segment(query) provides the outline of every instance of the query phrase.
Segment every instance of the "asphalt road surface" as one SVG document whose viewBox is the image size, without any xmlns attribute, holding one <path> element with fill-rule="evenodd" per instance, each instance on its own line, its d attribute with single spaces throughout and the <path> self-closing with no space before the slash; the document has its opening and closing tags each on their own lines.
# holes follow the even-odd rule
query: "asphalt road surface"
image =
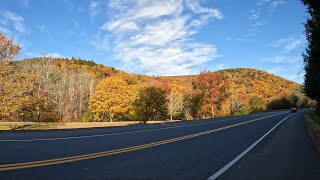
<svg viewBox="0 0 320 180">
<path fill-rule="evenodd" d="M 296 113 L 291 113 L 287 111 L 277 111 L 237 117 L 219 118 L 209 120 L 189 121 L 174 123 L 114 128 L 100 128 L 76 130 L 65 130 L 22 132 L 0 132 L 0 179 L 117 179 L 234 179 L 320 179 L 320 156 L 307 132 L 303 122 L 304 110 Z"/>
</svg>

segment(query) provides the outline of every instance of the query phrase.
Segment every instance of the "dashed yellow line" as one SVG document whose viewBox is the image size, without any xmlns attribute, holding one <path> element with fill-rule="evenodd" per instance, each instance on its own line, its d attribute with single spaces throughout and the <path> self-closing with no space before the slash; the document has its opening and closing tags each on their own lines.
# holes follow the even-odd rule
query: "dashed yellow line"
<svg viewBox="0 0 320 180">
<path fill-rule="evenodd" d="M 192 134 L 179 137 L 165 140 L 145 144 L 118 149 L 101 152 L 82 155 L 68 157 L 60 158 L 45 160 L 29 162 L 20 163 L 8 164 L 0 165 L 0 171 L 14 170 L 28 168 L 38 167 L 52 165 L 65 163 L 78 161 L 108 156 L 123 153 L 134 151 L 138 150 L 157 146 L 184 140 L 200 136 L 213 133 L 219 131 L 247 124 L 260 120 L 274 116 L 279 115 L 284 113 L 277 113 L 279 114 L 271 115 L 243 122 L 214 129 L 201 132 Z"/>
</svg>

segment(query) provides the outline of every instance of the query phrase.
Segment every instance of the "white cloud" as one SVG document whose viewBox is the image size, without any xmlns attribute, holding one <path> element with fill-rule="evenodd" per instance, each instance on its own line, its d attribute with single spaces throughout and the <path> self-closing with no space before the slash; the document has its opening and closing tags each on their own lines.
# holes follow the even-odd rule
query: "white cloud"
<svg viewBox="0 0 320 180">
<path fill-rule="evenodd" d="M 222 19 L 223 17 L 222 13 L 217 9 L 208 8 L 201 6 L 200 7 L 199 1 L 189 0 L 187 0 L 186 3 L 189 8 L 194 12 L 198 14 L 206 14 L 208 16 L 214 17 L 218 19 Z"/>
<path fill-rule="evenodd" d="M 285 67 L 280 66 L 276 66 L 271 68 L 270 68 L 266 70 L 268 72 L 272 74 L 274 74 L 280 76 L 284 78 L 295 82 L 301 84 L 303 84 L 304 80 L 304 76 L 305 72 L 302 70 L 297 70 L 296 73 L 295 73 L 291 71 L 287 71 L 289 70 Z"/>
<path fill-rule="evenodd" d="M 214 65 L 213 70 L 215 70 L 216 71 L 226 69 L 225 64 L 219 64 L 215 66 Z"/>
<path fill-rule="evenodd" d="M 286 3 L 286 1 L 273 1 L 270 5 L 270 11 L 273 11 L 277 9 L 278 7 L 279 6 Z"/>
<path fill-rule="evenodd" d="M 216 47 L 204 44 L 199 44 L 195 43 L 190 46 L 182 47 L 180 43 L 177 43 L 177 47 L 172 46 L 160 48 L 154 48 L 145 46 L 132 48 L 125 45 L 119 47 L 117 54 L 118 54 L 119 58 L 123 59 L 126 69 L 130 70 L 134 67 L 136 71 L 141 69 L 146 70 L 148 74 L 159 75 L 171 75 L 194 74 L 198 72 L 194 70 L 194 66 L 198 66 L 208 62 L 217 52 Z M 186 52 L 186 47 L 188 49 Z"/>
<path fill-rule="evenodd" d="M 297 73 L 292 72 L 291 70 L 289 71 L 287 67 L 281 66 L 275 66 L 265 70 L 268 72 L 275 75 L 280 76 L 284 78 L 295 82 L 303 85 L 304 77 L 305 72 L 298 68 L 295 72 Z"/>
<path fill-rule="evenodd" d="M 142 0 L 111 0 L 108 5 L 108 12 L 113 12 L 112 16 L 113 18 L 105 22 L 101 28 L 106 34 L 99 36 L 103 38 L 96 38 L 93 44 L 97 49 L 104 50 L 111 46 L 107 43 L 108 38 L 112 40 L 113 51 L 118 59 L 120 59 L 125 69 L 130 71 L 143 72 L 147 74 L 158 75 L 165 75 L 192 74 L 197 73 L 199 67 L 204 65 L 218 56 L 217 49 L 214 45 L 198 42 L 191 36 L 198 33 L 200 28 L 211 20 L 223 18 L 222 13 L 217 9 L 202 7 L 195 1 L 169 0 L 154 1 Z M 99 44 L 97 39 L 103 39 Z"/>
<path fill-rule="evenodd" d="M 27 58 L 40 57 L 45 57 L 60 58 L 64 58 L 64 56 L 60 54 L 55 52 L 51 53 L 42 53 L 30 52 L 26 52 L 26 56 Z"/>
<path fill-rule="evenodd" d="M 259 13 L 255 13 L 257 14 L 251 14 L 249 17 L 249 19 L 254 20 L 256 20 L 260 18 L 260 17 Z"/>
<path fill-rule="evenodd" d="M 110 50 L 110 42 L 109 42 L 110 40 L 108 36 L 109 35 L 98 33 L 99 34 L 95 35 L 94 40 L 91 41 L 91 43 L 97 50 L 102 51 L 106 53 Z"/>
<path fill-rule="evenodd" d="M 90 16 L 92 16 L 93 17 L 98 15 L 101 11 L 103 7 L 107 4 L 105 0 L 92 0 L 89 5 L 89 10 Z"/>
<path fill-rule="evenodd" d="M 290 56 L 282 55 L 279 55 L 275 56 L 263 59 L 262 62 L 269 63 L 279 64 L 282 63 L 296 63 L 300 61 L 302 61 L 302 57 L 300 56 Z"/>
<path fill-rule="evenodd" d="M 304 83 L 304 77 L 305 73 L 303 70 L 303 72 L 295 74 L 291 74 L 283 75 L 283 77 L 289 80 L 293 81 L 297 83 L 302 84 Z"/>
<path fill-rule="evenodd" d="M 256 3 L 258 6 L 266 4 L 271 2 L 271 0 L 257 0 L 257 3 Z"/>
<path fill-rule="evenodd" d="M 62 58 L 65 57 L 58 53 L 47 53 L 42 55 L 44 57 L 49 57 L 58 58 Z"/>
<path fill-rule="evenodd" d="M 278 74 L 279 72 L 283 72 L 284 70 L 284 68 L 283 67 L 275 66 L 277 67 L 272 67 L 272 68 L 265 70 L 268 72 L 272 74 Z"/>
<path fill-rule="evenodd" d="M 20 0 L 21 5 L 26 8 L 28 8 L 30 3 L 29 0 Z"/>
<path fill-rule="evenodd" d="M 248 18 L 250 19 L 251 23 L 249 26 L 247 34 L 243 36 L 246 37 L 254 36 L 258 33 L 259 33 L 263 26 L 267 25 L 268 23 L 268 17 L 272 16 L 274 11 L 282 4 L 286 3 L 286 1 L 274 0 L 257 0 L 255 9 L 253 9 L 249 10 L 249 13 Z"/>
<path fill-rule="evenodd" d="M 45 24 L 39 24 L 41 25 L 37 25 L 34 27 L 42 33 L 46 34 L 48 40 L 53 41 L 54 39 L 53 35 L 51 33 Z"/>
<path fill-rule="evenodd" d="M 141 0 L 143 1 L 135 0 L 128 0 L 126 1 L 122 1 L 122 8 L 121 10 L 115 9 L 113 10 L 118 10 L 117 16 L 114 20 L 109 21 L 103 25 L 103 29 L 110 31 L 112 31 L 116 29 L 116 28 L 122 30 L 124 26 L 122 25 L 129 23 L 133 24 L 137 24 L 143 21 L 148 21 L 163 17 L 164 16 L 169 16 L 177 14 L 177 15 L 181 12 L 182 8 L 182 5 L 180 1 L 165 0 L 163 1 L 151 1 Z M 128 10 L 123 12 L 123 8 L 124 9 Z M 110 7 L 110 8 L 114 7 L 114 5 Z"/>
<path fill-rule="evenodd" d="M 303 58 L 301 54 L 302 49 L 301 48 L 305 41 L 303 36 L 298 36 L 290 35 L 290 36 L 278 40 L 273 42 L 270 44 L 273 49 L 277 49 L 279 51 L 277 55 L 270 57 L 262 59 L 264 66 L 270 67 L 268 71 L 268 72 L 276 74 L 285 78 L 301 84 L 303 81 Z"/>
<path fill-rule="evenodd" d="M 282 4 L 284 4 L 287 2 L 283 0 L 257 0 L 257 1 L 256 5 L 259 6 L 266 6 L 271 9 L 275 10 L 276 8 Z"/>
<path fill-rule="evenodd" d="M 158 46 L 164 46 L 173 41 L 176 40 L 183 38 L 187 33 L 185 29 L 186 18 L 184 17 L 178 17 L 169 20 L 165 20 L 154 22 L 156 23 L 146 25 L 142 30 L 142 32 L 130 37 L 131 40 L 134 45 Z"/>
<path fill-rule="evenodd" d="M 295 36 L 291 35 L 291 36 L 284 38 L 278 40 L 272 43 L 272 46 L 277 48 L 279 47 L 283 49 L 283 53 L 287 54 L 292 52 L 293 51 L 302 47 L 306 42 L 305 37 L 303 36 Z"/>
<path fill-rule="evenodd" d="M 303 39 L 296 39 L 292 41 L 285 45 L 284 49 L 286 53 L 288 53 L 299 47 L 301 47 L 301 44 L 302 46 L 304 42 Z"/>
<path fill-rule="evenodd" d="M 28 29 L 24 22 L 24 18 L 21 16 L 15 13 L 10 11 L 5 10 L 1 12 L 0 13 L 0 33 L 1 33 L 5 34 L 8 38 L 13 39 L 14 43 L 15 43 L 19 44 L 22 48 L 22 51 L 24 51 L 30 44 L 28 40 L 26 40 L 26 36 L 29 32 L 28 33 Z"/>
<path fill-rule="evenodd" d="M 100 9 L 101 4 L 102 6 L 102 1 L 98 1 L 100 0 L 96 1 L 94 0 L 90 2 L 89 7 L 89 11 L 91 16 L 95 16 L 99 13 Z"/>
<path fill-rule="evenodd" d="M 44 24 L 40 24 L 42 25 L 37 25 L 36 27 L 39 31 L 43 33 L 44 32 L 46 31 L 46 25 Z"/>
<path fill-rule="evenodd" d="M 15 30 L 20 33 L 24 33 L 26 32 L 26 28 L 24 24 L 24 19 L 20 16 L 12 12 L 8 11 L 4 11 L 3 13 L 2 11 L 2 15 L 4 19 L 3 18 L 3 23 L 9 26 L 12 25 Z"/>
</svg>

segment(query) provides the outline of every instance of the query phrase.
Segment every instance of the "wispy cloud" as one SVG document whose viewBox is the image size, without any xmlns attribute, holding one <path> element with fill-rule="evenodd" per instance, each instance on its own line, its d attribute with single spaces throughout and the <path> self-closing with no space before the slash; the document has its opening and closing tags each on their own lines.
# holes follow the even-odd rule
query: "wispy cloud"
<svg viewBox="0 0 320 180">
<path fill-rule="evenodd" d="M 89 5 L 89 12 L 92 17 L 96 16 L 97 15 L 101 12 L 103 6 L 106 5 L 107 5 L 107 1 L 101 0 L 92 0 Z M 112 0 L 110 2 L 111 4 Z"/>
<path fill-rule="evenodd" d="M 30 1 L 28 0 L 20 0 L 21 5 L 26 8 L 29 8 Z"/>
<path fill-rule="evenodd" d="M 37 25 L 36 28 L 42 33 L 46 31 L 46 25 L 44 24 L 40 24 L 42 25 Z"/>
<path fill-rule="evenodd" d="M 275 1 L 271 2 L 271 3 L 269 7 L 269 10 L 272 12 L 276 10 L 279 6 L 286 3 L 286 1 Z"/>
<path fill-rule="evenodd" d="M 300 36 L 290 35 L 290 36 L 283 38 L 280 39 L 272 42 L 270 45 L 274 50 L 274 51 L 278 51 L 277 55 L 270 57 L 262 59 L 262 62 L 267 63 L 279 64 L 286 63 L 284 64 L 302 62 L 302 58 L 301 54 L 302 50 L 302 46 L 305 44 L 305 40 L 304 36 Z"/>
<path fill-rule="evenodd" d="M 305 73 L 303 70 L 302 72 L 294 74 L 287 74 L 283 75 L 283 77 L 289 80 L 296 82 L 300 84 L 303 84 L 304 80 Z"/>
<path fill-rule="evenodd" d="M 249 24 L 246 33 L 238 37 L 228 37 L 227 40 L 244 41 L 251 42 L 255 41 L 255 39 L 256 35 L 263 31 L 263 27 L 269 24 L 269 20 L 270 18 L 273 14 L 275 10 L 279 8 L 279 6 L 286 3 L 286 1 L 280 0 L 256 0 L 255 7 L 251 9 L 248 10 L 248 14 Z"/>
<path fill-rule="evenodd" d="M 303 46 L 305 43 L 305 39 L 302 35 L 300 36 L 294 35 L 290 35 L 290 36 L 279 39 L 270 43 L 270 47 L 272 47 L 276 55 L 262 59 L 264 67 L 269 67 L 268 72 L 277 74 L 287 79 L 294 81 L 298 83 L 303 83 L 303 76 L 304 72 L 303 67 L 303 58 L 301 54 Z"/>
<path fill-rule="evenodd" d="M 249 19 L 252 20 L 256 20 L 260 18 L 261 12 L 257 10 L 252 9 L 250 10 L 249 11 Z"/>
<path fill-rule="evenodd" d="M 302 60 L 301 56 L 292 56 L 282 55 L 278 55 L 276 56 L 275 56 L 263 59 L 262 62 L 268 63 L 272 63 L 277 64 L 286 63 L 288 66 L 288 63 L 296 63 Z"/>
<path fill-rule="evenodd" d="M 15 30 L 20 33 L 24 33 L 26 32 L 26 28 L 24 24 L 24 18 L 10 11 L 6 11 L 2 12 L 2 17 L 4 18 L 2 22 L 5 25 L 9 27 L 10 26 L 12 26 L 14 29 Z"/>
<path fill-rule="evenodd" d="M 110 39 L 107 34 L 102 34 L 104 33 L 101 32 L 97 33 L 94 37 L 94 38 L 91 42 L 91 43 L 95 48 L 96 49 L 101 52 L 106 53 L 110 52 L 111 48 L 110 43 Z"/>
<path fill-rule="evenodd" d="M 75 20 L 72 20 L 72 24 L 71 22 L 72 26 L 72 28 L 70 28 L 67 32 L 70 36 L 74 36 L 74 35 L 78 34 L 78 29 L 79 31 L 80 26 L 79 22 Z"/>
<path fill-rule="evenodd" d="M 51 57 L 58 58 L 62 58 L 65 57 L 58 53 L 47 53 L 42 56 L 47 57 Z"/>
<path fill-rule="evenodd" d="M 113 12 L 113 18 L 105 22 L 101 28 L 104 32 L 103 41 L 93 41 L 93 45 L 98 49 L 104 49 L 108 46 L 107 39 L 112 39 L 112 45 L 114 54 L 122 63 L 124 69 L 131 71 L 136 71 L 154 75 L 165 75 L 192 74 L 197 72 L 199 67 L 204 65 L 218 56 L 217 48 L 212 44 L 201 43 L 192 38 L 192 35 L 197 34 L 202 26 L 203 26 L 211 20 L 224 18 L 222 14 L 218 9 L 205 7 L 201 6 L 198 1 L 166 0 L 161 1 L 133 0 L 120 1 L 114 0 L 109 2 L 108 7 L 109 12 Z"/>
<path fill-rule="evenodd" d="M 244 36 L 253 36 L 260 32 L 261 28 L 269 23 L 266 17 L 271 16 L 274 11 L 282 4 L 286 3 L 285 1 L 273 0 L 257 0 L 255 9 L 253 9 L 249 10 L 249 15 L 248 17 L 251 22 L 250 26 L 249 24 L 248 33 Z"/>
<path fill-rule="evenodd" d="M 45 24 L 39 24 L 41 25 L 36 25 L 35 28 L 42 33 L 46 34 L 48 40 L 53 41 L 54 39 L 51 33 Z"/>
<path fill-rule="evenodd" d="M 32 52 L 28 52 L 27 51 L 26 56 L 30 58 L 37 57 L 47 57 L 60 58 L 64 58 L 64 56 L 60 54 L 55 52 L 53 53 L 38 53 Z"/>
<path fill-rule="evenodd" d="M 222 70 L 222 69 L 226 69 L 225 64 L 219 64 L 213 67 L 214 72 L 215 71 Z"/>
<path fill-rule="evenodd" d="M 266 70 L 268 72 L 272 74 L 278 74 L 279 72 L 283 72 L 284 70 L 284 68 L 283 67 L 275 66 L 277 67 L 273 67 Z"/>
<path fill-rule="evenodd" d="M 0 13 L 0 32 L 4 34 L 8 37 L 12 39 L 17 43 L 24 49 L 26 49 L 28 45 L 30 45 L 29 41 L 26 39 L 26 35 L 30 34 L 29 33 L 27 26 L 25 25 L 24 18 L 21 16 L 13 12 L 6 10 L 1 12 Z"/>
<path fill-rule="evenodd" d="M 299 70 L 295 73 L 291 71 L 288 71 L 288 68 L 281 66 L 275 66 L 268 69 L 266 69 L 266 71 L 272 74 L 275 74 L 284 78 L 295 82 L 303 85 L 304 77 L 305 72 L 303 70 Z"/>
<path fill-rule="evenodd" d="M 283 49 L 283 53 L 287 54 L 297 49 L 302 47 L 306 42 L 305 37 L 303 35 L 299 36 L 295 36 L 291 35 L 291 36 L 284 38 L 278 40 L 272 43 L 273 48 L 274 47 Z"/>
</svg>

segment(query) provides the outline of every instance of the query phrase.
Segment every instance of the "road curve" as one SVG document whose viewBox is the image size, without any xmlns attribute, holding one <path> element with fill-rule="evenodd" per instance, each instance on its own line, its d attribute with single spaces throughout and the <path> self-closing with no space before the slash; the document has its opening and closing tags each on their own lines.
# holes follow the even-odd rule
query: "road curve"
<svg viewBox="0 0 320 180">
<path fill-rule="evenodd" d="M 47 131 L 12 133 L 0 133 L 0 179 L 207 179 L 220 170 L 274 127 L 275 129 L 261 141 L 261 144 L 284 124 L 292 121 L 297 116 L 285 111 L 276 111 L 238 117 L 219 118 L 210 120 L 191 121 L 179 123 L 116 128 L 106 128 L 79 130 Z M 228 178 L 223 176 L 232 170 L 228 170 L 218 178 Z M 253 147 L 243 159 L 256 149 Z M 233 167 L 243 161 L 239 160 Z"/>
</svg>

